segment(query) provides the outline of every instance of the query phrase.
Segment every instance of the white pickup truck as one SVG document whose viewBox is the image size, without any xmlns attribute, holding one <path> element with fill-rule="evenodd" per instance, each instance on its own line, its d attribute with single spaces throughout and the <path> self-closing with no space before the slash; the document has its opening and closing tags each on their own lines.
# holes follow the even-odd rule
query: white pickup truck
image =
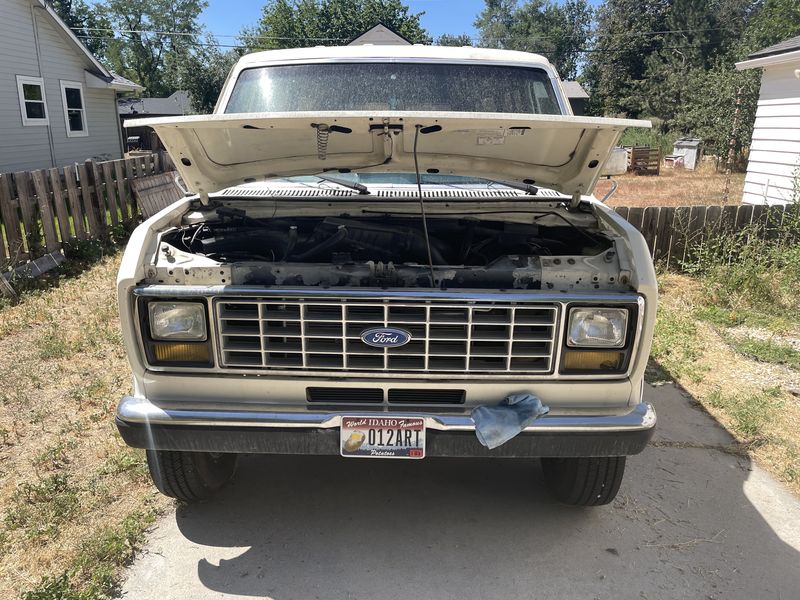
<svg viewBox="0 0 800 600">
<path fill-rule="evenodd" d="M 554 67 L 543 57 L 515 51 L 415 46 L 315 47 L 245 55 L 231 71 L 214 114 L 138 121 L 156 129 L 191 194 L 140 225 L 131 238 L 117 279 L 121 321 L 133 375 L 133 392 L 119 403 L 116 423 L 127 444 L 146 449 L 154 484 L 165 494 L 188 501 L 206 498 L 232 477 L 238 453 L 333 454 L 348 458 L 539 457 L 545 478 L 558 500 L 575 505 L 605 505 L 617 495 L 627 456 L 643 451 L 657 422 L 653 408 L 641 400 L 656 311 L 657 289 L 653 265 L 641 234 L 590 194 L 623 130 L 647 122 L 573 116 Z M 498 419 L 488 424 L 478 422 L 481 408 Z"/>
</svg>

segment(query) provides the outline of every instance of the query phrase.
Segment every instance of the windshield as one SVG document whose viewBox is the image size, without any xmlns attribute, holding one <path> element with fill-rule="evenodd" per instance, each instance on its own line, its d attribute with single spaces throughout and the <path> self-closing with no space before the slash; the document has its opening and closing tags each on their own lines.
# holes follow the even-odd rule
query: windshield
<svg viewBox="0 0 800 600">
<path fill-rule="evenodd" d="M 481 65 L 409 63 L 326 63 L 255 68 L 241 71 L 225 109 L 225 113 L 369 110 L 480 112 L 538 114 L 561 114 L 555 93 L 546 71 L 534 68 Z"/>
</svg>

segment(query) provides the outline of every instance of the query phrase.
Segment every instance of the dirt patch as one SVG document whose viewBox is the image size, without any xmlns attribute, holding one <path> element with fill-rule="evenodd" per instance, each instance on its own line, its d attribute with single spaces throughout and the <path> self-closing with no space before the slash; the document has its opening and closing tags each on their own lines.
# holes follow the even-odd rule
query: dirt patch
<svg viewBox="0 0 800 600">
<path fill-rule="evenodd" d="M 693 171 L 682 169 L 662 169 L 659 176 L 639 176 L 631 174 L 615 177 L 619 188 L 607 203 L 611 206 L 627 206 L 631 207 L 662 206 L 717 205 L 723 203 L 726 180 L 725 174 L 716 172 L 712 164 L 703 163 L 700 169 Z M 729 204 L 737 204 L 741 202 L 745 176 L 742 172 L 730 175 Z M 600 198 L 611 189 L 611 181 L 600 181 L 596 187 L 595 196 Z"/>
<path fill-rule="evenodd" d="M 145 471 L 142 453 L 128 449 L 115 431 L 113 417 L 117 399 L 129 390 L 130 377 L 119 330 L 114 280 L 120 257 L 111 257 L 56 288 L 28 295 L 21 304 L 0 310 L 0 505 L 0 597 L 11 598 L 37 586 L 42 576 L 59 574 L 69 569 L 84 548 L 98 533 L 124 521 L 131 513 L 156 511 L 165 501 L 154 496 Z"/>
</svg>

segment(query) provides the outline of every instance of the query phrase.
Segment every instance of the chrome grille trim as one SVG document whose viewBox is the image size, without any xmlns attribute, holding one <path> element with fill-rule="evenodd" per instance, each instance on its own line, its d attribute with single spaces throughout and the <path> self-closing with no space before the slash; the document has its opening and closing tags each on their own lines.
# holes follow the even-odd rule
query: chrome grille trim
<svg viewBox="0 0 800 600">
<path fill-rule="evenodd" d="M 347 375 L 357 372 L 404 374 L 481 374 L 547 375 L 553 373 L 561 312 L 559 303 L 541 302 L 502 302 L 468 298 L 461 300 L 366 298 L 334 299 L 290 296 L 266 297 L 221 297 L 213 301 L 220 365 L 224 370 L 279 371 L 319 371 Z M 361 331 L 374 327 L 393 327 L 407 329 L 413 337 L 405 346 L 381 349 L 367 346 L 360 339 Z"/>
</svg>

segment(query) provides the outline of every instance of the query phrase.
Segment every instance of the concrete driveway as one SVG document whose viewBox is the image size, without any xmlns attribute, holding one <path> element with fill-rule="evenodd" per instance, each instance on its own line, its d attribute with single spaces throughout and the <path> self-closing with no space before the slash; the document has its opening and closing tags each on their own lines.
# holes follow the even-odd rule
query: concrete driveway
<svg viewBox="0 0 800 600">
<path fill-rule="evenodd" d="M 213 501 L 165 515 L 152 533 L 149 546 L 130 569 L 123 595 L 136 600 L 243 598 L 352 600 L 375 599 L 653 599 L 800 599 L 800 501 L 747 458 L 730 453 L 730 435 L 672 386 L 666 386 L 645 392 L 659 412 L 659 429 L 652 447 L 630 460 L 620 494 L 613 505 L 594 509 L 577 509 L 556 504 L 545 488 L 537 461 L 427 459 L 421 462 L 344 460 L 337 457 L 248 457 L 242 460 L 235 482 Z"/>
</svg>

